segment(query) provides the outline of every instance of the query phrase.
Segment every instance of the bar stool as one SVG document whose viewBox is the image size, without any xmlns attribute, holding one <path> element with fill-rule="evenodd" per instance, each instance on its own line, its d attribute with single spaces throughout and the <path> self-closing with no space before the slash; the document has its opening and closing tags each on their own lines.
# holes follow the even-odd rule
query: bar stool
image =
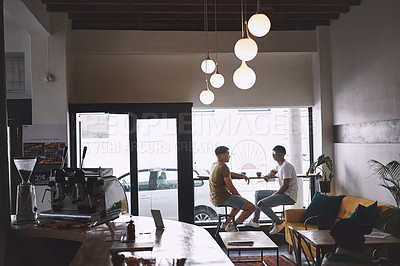
<svg viewBox="0 0 400 266">
<path fill-rule="evenodd" d="M 295 205 L 293 204 L 284 204 L 282 205 L 281 220 L 284 221 L 285 207 L 287 205 Z"/>
<path fill-rule="evenodd" d="M 225 221 L 229 218 L 227 217 L 232 217 L 232 221 L 234 228 L 235 226 L 236 231 L 238 231 L 237 226 L 235 220 L 235 215 L 229 214 L 227 208 L 229 206 L 223 205 L 217 206 L 219 207 L 224 207 L 225 209 L 225 213 L 223 214 L 218 214 L 218 223 L 217 228 L 215 233 L 215 237 L 217 237 L 219 232 L 221 228 L 222 219 L 224 216 L 225 220 Z"/>
</svg>

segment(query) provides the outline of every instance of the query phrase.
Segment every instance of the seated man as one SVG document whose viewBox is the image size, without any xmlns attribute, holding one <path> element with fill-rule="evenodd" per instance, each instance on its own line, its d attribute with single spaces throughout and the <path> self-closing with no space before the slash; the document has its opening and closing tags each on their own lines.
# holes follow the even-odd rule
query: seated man
<svg viewBox="0 0 400 266">
<path fill-rule="evenodd" d="M 276 234 L 284 228 L 284 224 L 271 208 L 284 204 L 287 205 L 295 204 L 297 197 L 297 192 L 298 188 L 297 183 L 297 176 L 293 165 L 286 161 L 284 157 L 286 153 L 286 149 L 282 146 L 278 145 L 273 148 L 272 157 L 279 164 L 263 179 L 268 182 L 269 179 L 278 177 L 280 187 L 278 191 L 270 190 L 264 190 L 256 191 L 255 196 L 255 202 L 258 207 L 254 213 L 254 218 L 245 224 L 254 227 L 259 227 L 260 210 L 262 211 L 275 223 L 273 228 L 270 232 L 270 234 Z"/>
<path fill-rule="evenodd" d="M 326 254 L 322 262 L 321 266 L 339 265 L 343 266 L 348 265 L 354 266 L 363 265 L 377 265 L 366 259 L 362 257 L 363 252 L 364 248 L 364 240 L 365 242 L 364 234 L 369 234 L 372 230 L 371 226 L 366 226 L 361 224 L 354 220 L 346 219 L 342 219 L 336 223 L 333 227 L 330 232 L 331 236 L 334 238 L 336 247 L 335 252 L 331 252 Z"/>
<path fill-rule="evenodd" d="M 228 206 L 232 207 L 230 214 L 235 215 L 241 210 L 243 210 L 242 212 L 236 220 L 236 224 L 240 224 L 252 214 L 256 208 L 253 204 L 241 196 L 233 185 L 231 177 L 235 179 L 244 178 L 249 184 L 249 179 L 247 176 L 231 172 L 226 164 L 229 160 L 230 157 L 228 148 L 224 146 L 220 146 L 215 149 L 215 153 L 217 157 L 217 161 L 213 163 L 209 180 L 210 192 L 210 201 L 216 206 Z M 230 216 L 221 227 L 228 231 L 235 231 L 235 227 L 229 222 L 233 219 Z"/>
</svg>

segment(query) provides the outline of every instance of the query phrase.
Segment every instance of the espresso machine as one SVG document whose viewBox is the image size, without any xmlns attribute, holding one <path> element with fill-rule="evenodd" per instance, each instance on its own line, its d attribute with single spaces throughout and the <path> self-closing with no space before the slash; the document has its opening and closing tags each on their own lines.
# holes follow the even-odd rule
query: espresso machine
<svg viewBox="0 0 400 266">
<path fill-rule="evenodd" d="M 36 157 L 14 157 L 14 163 L 18 171 L 22 181 L 17 188 L 16 211 L 16 219 L 13 223 L 17 224 L 36 223 L 36 213 L 37 209 L 35 191 L 34 185 L 30 184 L 30 178 L 36 163 L 37 159 Z"/>
<path fill-rule="evenodd" d="M 111 168 L 82 168 L 83 162 L 86 152 L 86 146 L 83 152 L 82 160 L 80 168 L 64 168 L 62 162 L 62 167 L 54 172 L 53 176 L 49 178 L 49 188 L 45 192 L 50 192 L 51 196 L 51 209 L 40 213 L 40 218 L 46 218 L 60 220 L 74 220 L 78 222 L 88 223 L 92 225 L 97 225 L 115 219 L 122 213 L 128 213 L 127 199 L 122 186 L 116 177 L 112 176 L 113 172 Z M 44 193 L 42 201 L 46 195 Z"/>
</svg>

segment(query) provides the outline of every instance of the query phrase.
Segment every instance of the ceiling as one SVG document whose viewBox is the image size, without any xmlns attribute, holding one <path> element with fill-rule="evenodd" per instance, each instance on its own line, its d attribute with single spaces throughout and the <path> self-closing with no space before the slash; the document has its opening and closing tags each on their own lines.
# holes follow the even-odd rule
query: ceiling
<svg viewBox="0 0 400 266">
<path fill-rule="evenodd" d="M 215 31 L 215 6 L 216 10 L 218 31 L 241 31 L 241 0 L 119 0 L 42 0 L 49 12 L 66 12 L 72 23 L 72 29 L 77 30 L 89 29 L 94 30 L 146 30 L 169 31 L 205 31 L 205 1 L 207 4 L 208 30 Z M 330 21 L 338 19 L 341 13 L 349 12 L 351 6 L 360 5 L 361 0 L 260 0 L 260 12 L 265 13 L 271 20 L 271 30 L 279 31 L 284 30 L 313 30 L 319 25 L 330 25 Z M 245 13 L 248 18 L 257 11 L 257 0 L 245 0 Z"/>
</svg>

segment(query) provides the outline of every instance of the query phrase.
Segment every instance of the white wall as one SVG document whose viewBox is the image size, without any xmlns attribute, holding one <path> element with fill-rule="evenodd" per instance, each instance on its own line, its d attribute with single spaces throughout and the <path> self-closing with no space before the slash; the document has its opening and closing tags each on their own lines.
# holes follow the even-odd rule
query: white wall
<svg viewBox="0 0 400 266">
<path fill-rule="evenodd" d="M 25 92 L 7 92 L 7 99 L 30 99 L 32 96 L 32 83 L 31 58 L 31 36 L 11 14 L 4 10 L 4 20 L 5 52 L 18 52 L 24 54 L 25 66 Z"/>
<path fill-rule="evenodd" d="M 334 124 L 340 124 L 357 123 L 369 121 L 397 119 L 400 117 L 400 30 L 400 19 L 398 15 L 400 11 L 400 2 L 396 0 L 388 0 L 380 1 L 366 0 L 359 6 L 353 7 L 349 13 L 341 16 L 340 20 L 331 24 L 332 76 Z M 335 144 L 335 156 L 337 171 L 336 188 L 338 193 L 345 193 L 370 199 L 394 203 L 387 191 L 377 186 L 378 182 L 367 165 L 370 159 L 375 159 L 385 164 L 392 160 L 399 161 L 400 144 L 342 144 Z"/>
<path fill-rule="evenodd" d="M 33 93 L 32 100 L 32 124 L 66 124 L 67 118 L 67 90 L 66 86 L 67 82 L 66 59 L 66 30 L 67 20 L 66 15 L 60 14 L 52 14 L 52 21 L 53 33 L 49 36 L 46 34 L 32 34 L 31 40 L 32 50 L 32 89 Z M 54 82 L 47 82 L 44 75 L 48 72 L 52 73 L 54 76 Z M 49 49 L 46 48 L 49 44 Z"/>
<path fill-rule="evenodd" d="M 200 69 L 200 64 L 204 57 L 204 32 L 170 32 L 82 31 L 73 31 L 72 36 L 72 85 L 69 89 L 69 103 L 137 102 L 193 102 L 195 107 L 204 107 L 199 100 L 199 94 L 205 87 L 205 76 Z M 222 32 L 219 37 L 219 70 L 225 77 L 226 83 L 222 88 L 213 90 L 216 98 L 211 107 L 286 106 L 312 106 L 312 52 L 316 50 L 314 32 L 305 31 L 296 33 L 272 33 L 263 38 L 257 40 L 261 52 L 248 65 L 257 73 L 257 81 L 254 87 L 244 92 L 233 85 L 232 76 L 235 70 L 240 66 L 240 62 L 232 52 L 234 44 L 240 36 L 234 32 Z M 210 33 L 210 45 L 212 53 L 215 42 Z M 210 57 L 215 57 L 213 52 Z"/>
</svg>

